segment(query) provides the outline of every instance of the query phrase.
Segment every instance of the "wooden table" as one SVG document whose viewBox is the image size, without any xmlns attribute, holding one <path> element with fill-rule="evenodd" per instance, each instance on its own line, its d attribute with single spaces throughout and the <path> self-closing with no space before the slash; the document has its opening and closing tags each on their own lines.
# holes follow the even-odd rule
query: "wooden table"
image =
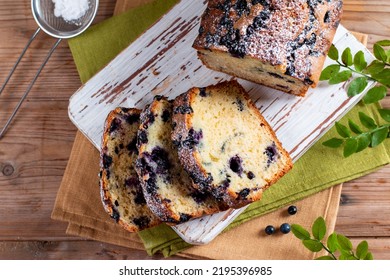
<svg viewBox="0 0 390 280">
<path fill-rule="evenodd" d="M 65 235 L 66 223 L 53 221 L 50 217 L 57 191 L 69 157 L 76 131 L 67 114 L 68 99 L 81 85 L 67 42 L 63 41 L 53 55 L 5 136 L 0 143 L 0 259 L 141 259 L 162 258 L 158 255 L 151 258 L 144 252 Z M 336 230 L 350 237 L 355 245 L 362 240 L 367 240 L 375 259 L 390 259 L 390 178 L 390 165 L 374 173 L 344 184 Z M 0 0 L 0 85 L 2 83 L 29 38 L 37 26 L 31 14 L 30 1 L 20 0 Z M 345 0 L 343 23 L 350 30 L 369 34 L 369 49 L 375 41 L 390 38 L 390 2 L 386 0 L 367 1 L 363 0 Z M 33 43 L 6 90 L 0 98 L 0 127 L 24 91 L 46 53 L 55 40 L 41 33 L 37 40 Z M 100 0 L 99 12 L 95 21 L 99 22 L 113 15 L 116 0 Z M 385 107 L 390 108 L 390 96 L 382 102 Z M 136 0 L 132 4 L 137 5 L 140 1 Z"/>
</svg>

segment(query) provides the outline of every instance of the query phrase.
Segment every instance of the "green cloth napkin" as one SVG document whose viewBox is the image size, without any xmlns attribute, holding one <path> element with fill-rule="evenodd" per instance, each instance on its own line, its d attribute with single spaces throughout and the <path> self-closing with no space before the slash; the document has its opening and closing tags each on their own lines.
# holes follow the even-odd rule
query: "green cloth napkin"
<svg viewBox="0 0 390 280">
<path fill-rule="evenodd" d="M 337 131 L 333 128 L 296 162 L 293 169 L 273 186 L 265 192 L 262 200 L 251 204 L 226 230 L 236 226 L 252 218 L 262 215 L 339 183 L 345 182 L 369 173 L 390 162 L 389 154 L 390 144 L 389 139 L 374 149 L 368 149 L 345 159 L 342 155 L 341 149 L 332 149 L 324 147 L 321 143 L 326 140 L 337 135 Z M 153 2 L 111 18 L 99 24 L 93 26 L 85 33 L 68 41 L 82 82 L 84 83 L 103 67 L 175 4 L 177 0 L 157 0 Z M 153 254 L 160 251 L 166 256 L 170 256 L 191 246 L 183 241 L 171 228 L 165 225 L 161 225 L 154 228 L 145 230 L 139 233 L 147 252 Z M 358 123 L 358 111 L 362 111 L 380 122 L 380 118 L 377 113 L 377 105 L 367 106 L 359 103 L 340 121 L 346 125 L 348 117 Z"/>
</svg>

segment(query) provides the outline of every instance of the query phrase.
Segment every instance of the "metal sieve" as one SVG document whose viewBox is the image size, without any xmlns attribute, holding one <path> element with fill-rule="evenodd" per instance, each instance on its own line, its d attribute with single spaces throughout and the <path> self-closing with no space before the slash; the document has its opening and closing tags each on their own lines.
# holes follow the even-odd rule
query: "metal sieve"
<svg viewBox="0 0 390 280">
<path fill-rule="evenodd" d="M 17 112 L 30 91 L 42 70 L 54 51 L 61 41 L 63 39 L 68 39 L 77 36 L 86 30 L 94 20 L 98 9 L 99 0 L 89 0 L 89 5 L 88 9 L 83 16 L 76 20 L 68 21 L 65 20 L 61 17 L 56 17 L 54 14 L 54 3 L 50 0 L 32 0 L 31 3 L 32 13 L 35 20 L 39 27 L 31 37 L 27 43 L 21 54 L 8 75 L 4 83 L 0 89 L 0 96 L 24 55 L 32 42 L 40 32 L 42 30 L 49 35 L 58 39 L 49 51 L 45 59 L 19 101 L 11 115 L 2 129 L 0 133 L 0 138 L 2 138 Z"/>
</svg>

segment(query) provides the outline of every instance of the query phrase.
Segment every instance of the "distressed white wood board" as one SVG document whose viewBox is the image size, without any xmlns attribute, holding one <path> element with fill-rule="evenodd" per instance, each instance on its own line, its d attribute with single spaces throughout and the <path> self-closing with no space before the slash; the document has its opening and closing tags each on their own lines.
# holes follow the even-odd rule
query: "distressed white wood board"
<svg viewBox="0 0 390 280">
<path fill-rule="evenodd" d="M 206 1 L 187 1 L 183 0 L 85 84 L 71 97 L 69 105 L 69 117 L 78 128 L 98 149 L 100 148 L 104 122 L 107 114 L 117 106 L 144 108 L 157 94 L 166 96 L 172 99 L 194 86 L 202 87 L 225 80 L 229 80 L 233 77 L 205 68 L 197 57 L 196 51 L 191 46 L 198 32 L 200 18 L 206 6 Z M 243 80 L 238 79 L 274 130 L 277 136 L 295 161 L 321 137 L 331 126 L 354 106 L 374 84 L 370 82 L 365 92 L 352 98 L 347 97 L 346 84 L 329 85 L 325 82 L 320 82 L 316 89 L 310 89 L 304 98 L 291 95 Z M 205 244 L 211 241 L 231 223 L 246 207 L 234 210 L 230 210 L 196 219 L 172 228 L 187 242 L 193 244 Z M 373 55 L 343 27 L 339 26 L 333 43 L 341 50 L 349 46 L 354 54 L 361 49 L 372 62 Z M 325 66 L 332 62 L 327 59 Z"/>
</svg>

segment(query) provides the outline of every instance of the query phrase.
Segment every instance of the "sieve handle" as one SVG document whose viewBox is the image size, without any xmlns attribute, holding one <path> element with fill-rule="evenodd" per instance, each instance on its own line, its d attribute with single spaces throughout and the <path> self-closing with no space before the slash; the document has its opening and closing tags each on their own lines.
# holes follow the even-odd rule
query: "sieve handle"
<svg viewBox="0 0 390 280">
<path fill-rule="evenodd" d="M 37 72 L 27 89 L 19 101 L 11 115 L 2 129 L 0 133 L 0 139 L 2 138 L 17 112 L 25 99 L 32 88 L 39 75 L 51 56 L 54 51 L 61 41 L 61 39 L 58 39 L 52 47 Z M 24 54 L 31 43 L 39 32 L 41 28 L 38 28 L 36 32 L 34 34 L 30 39 L 18 60 L 11 71 L 0 91 L 0 95 L 8 81 L 12 75 Z"/>
<path fill-rule="evenodd" d="M 18 59 L 14 65 L 10 72 L 6 78 L 6 79 L 0 90 L 0 96 L 4 89 L 11 77 L 18 65 L 21 60 L 32 42 L 36 37 L 41 30 L 39 27 L 31 37 L 26 45 Z"/>
</svg>

